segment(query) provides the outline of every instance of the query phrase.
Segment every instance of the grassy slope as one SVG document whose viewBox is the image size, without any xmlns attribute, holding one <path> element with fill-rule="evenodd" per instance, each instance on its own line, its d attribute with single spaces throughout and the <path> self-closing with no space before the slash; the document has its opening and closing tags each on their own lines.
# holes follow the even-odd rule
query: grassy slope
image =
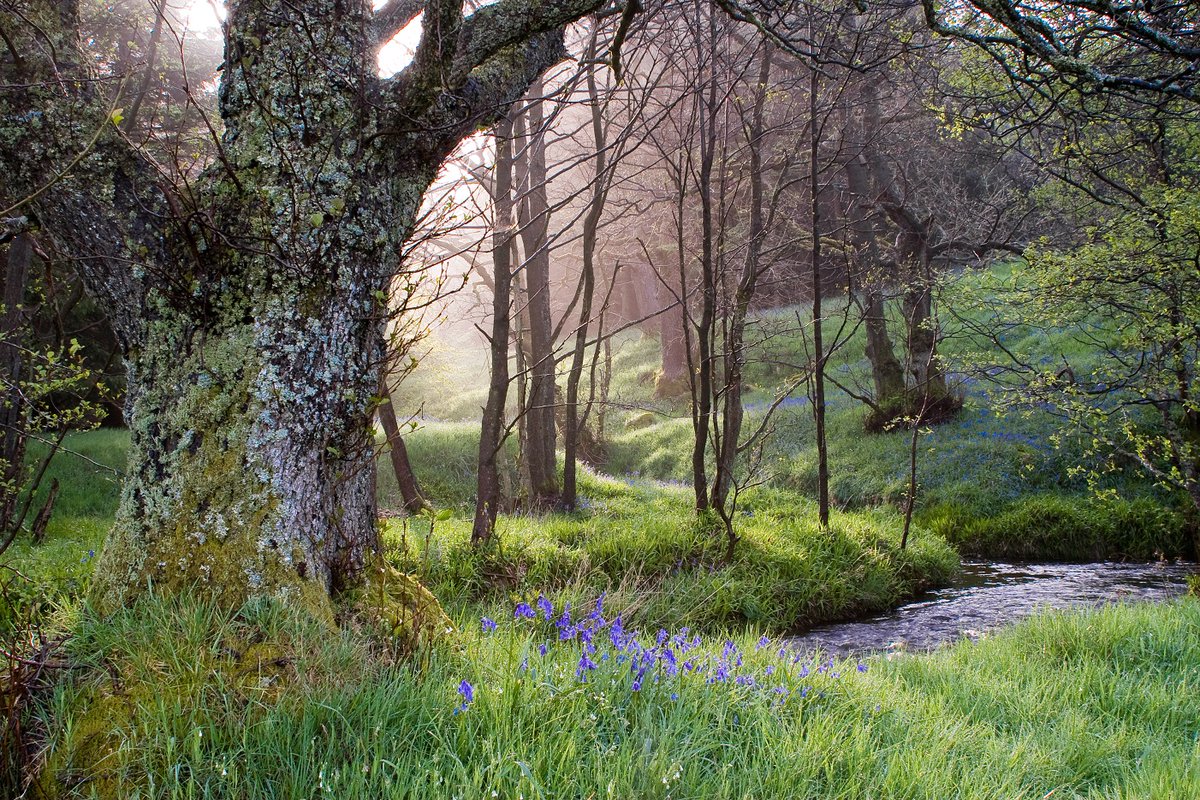
<svg viewBox="0 0 1200 800">
<path fill-rule="evenodd" d="M 421 669 L 367 659 L 360 639 L 338 637 L 289 621 L 276 609 L 259 607 L 230 622 L 192 604 L 152 604 L 102 625 L 84 621 L 71 646 L 89 667 L 59 692 L 52 710 L 74 723 L 60 726 L 52 768 L 62 778 L 82 779 L 78 766 L 105 754 L 104 767 L 67 797 L 118 791 L 121 797 L 288 798 L 869 798 L 1192 798 L 1200 796 L 1200 705 L 1200 603 L 1193 599 L 1162 606 L 1125 606 L 1038 617 L 977 644 L 966 642 L 928 656 L 872 657 L 858 670 L 853 662 L 832 665 L 780 656 L 775 643 L 759 650 L 752 635 L 734 637 L 735 652 L 716 638 L 686 651 L 670 639 L 678 673 L 651 636 L 618 651 L 607 628 L 597 627 L 587 682 L 576 677 L 582 651 L 577 638 L 560 640 L 550 623 L 500 620 L 498 631 L 468 633 L 463 653 L 437 652 Z M 630 651 L 651 653 L 639 687 L 628 661 Z M 255 653 L 252 636 L 265 632 L 278 647 Z M 465 679 L 473 688 L 473 702 L 465 705 L 458 689 Z"/>
<path fill-rule="evenodd" d="M 1133 464 L 1095 475 L 1075 435 L 1047 411 L 1035 408 L 996 414 L 990 411 L 993 385 L 955 373 L 967 404 L 959 417 L 924 434 L 920 439 L 918 521 L 969 552 L 1003 558 L 1081 560 L 1108 558 L 1154 559 L 1158 554 L 1187 555 L 1194 546 L 1193 528 L 1180 497 L 1156 488 Z M 607 474 L 679 483 L 691 480 L 690 417 L 685 404 L 653 400 L 653 379 L 660 357 L 656 339 L 631 332 L 616 341 L 612 380 L 612 405 L 606 414 L 607 456 L 600 469 Z M 422 427 L 408 438 L 418 472 L 437 498 L 463 506 L 470 500 L 470 486 L 455 482 L 470 471 L 477 441 L 478 377 L 482 368 L 471 353 L 434 343 L 429 373 L 419 370 L 397 399 L 414 414 L 423 413 Z M 832 496 L 841 508 L 856 509 L 902 503 L 907 488 L 909 433 L 863 434 L 864 405 L 831 386 L 828 401 Z M 754 424 L 797 365 L 805 363 L 804 328 L 811 324 L 805 313 L 785 309 L 757 315 L 759 338 L 749 364 L 748 424 Z M 801 391 L 785 401 L 776 415 L 773 436 L 759 478 L 805 497 L 815 496 L 817 467 L 811 407 Z M 1086 369 L 1093 354 L 1066 330 L 1051 336 L 1011 327 L 1002 334 L 1003 346 L 1032 362 L 1058 363 L 1065 354 L 1078 369 Z M 852 332 L 830 359 L 830 372 L 842 384 L 866 392 L 869 372 L 860 329 Z M 996 345 L 966 334 L 960 325 L 947 321 L 943 351 L 951 364 L 1002 362 Z M 986 273 L 968 275 L 948 290 L 964 306 L 969 298 L 983 297 L 981 308 L 997 301 L 988 286 L 1012 280 L 1012 270 L 1001 265 Z M 827 342 L 841 325 L 835 303 L 826 332 Z M 391 481 L 384 476 L 384 497 L 390 497 Z M 972 311 L 976 322 L 989 311 Z"/>
</svg>

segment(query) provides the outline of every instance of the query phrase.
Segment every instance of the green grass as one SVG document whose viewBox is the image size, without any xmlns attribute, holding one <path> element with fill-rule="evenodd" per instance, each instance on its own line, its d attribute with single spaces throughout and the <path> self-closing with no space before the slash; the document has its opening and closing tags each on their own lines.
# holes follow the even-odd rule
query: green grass
<svg viewBox="0 0 1200 800">
<path fill-rule="evenodd" d="M 231 616 L 190 598 L 152 599 L 102 622 L 81 613 L 78 598 L 115 507 L 128 436 L 117 430 L 77 435 L 52 469 L 64 488 L 45 543 L 21 539 L 3 558 L 26 577 L 9 583 L 19 608 L 73 634 L 65 654 L 73 666 L 37 707 L 51 747 L 42 780 L 66 797 L 195 798 L 775 798 L 1191 798 L 1200 796 L 1200 601 L 1040 616 L 990 638 L 924 655 L 872 657 L 866 667 L 780 662 L 777 645 L 757 650 L 758 635 L 888 607 L 926 585 L 945 583 L 958 565 L 951 546 L 1011 558 L 1146 558 L 1188 549 L 1188 521 L 1174 501 L 1131 471 L 1110 473 L 1101 486 L 1119 499 L 1097 500 L 1077 473 L 1079 449 L 1050 447 L 1053 421 L 1037 414 L 991 416 L 982 389 L 968 384 L 965 413 L 922 438 L 919 523 L 907 552 L 898 549 L 908 438 L 903 432 L 867 437 L 858 403 L 835 391 L 830 416 L 833 491 L 839 506 L 828 532 L 814 525 L 815 455 L 809 406 L 797 398 L 780 410 L 762 485 L 741 498 L 736 557 L 726 564 L 720 534 L 695 522 L 688 487 L 690 421 L 680 404 L 651 399 L 658 343 L 631 333 L 616 345 L 605 473 L 583 471 L 579 513 L 541 515 L 503 514 L 496 545 L 480 553 L 468 546 L 480 393 L 455 389 L 477 377 L 479 365 L 447 348 L 414 375 L 401 404 L 439 410 L 406 438 L 419 478 L 447 518 L 391 519 L 383 535 L 388 558 L 432 587 L 463 632 L 418 662 L 398 662 L 360 631 L 333 632 L 266 602 Z M 577 680 L 581 651 L 547 622 L 513 622 L 513 604 L 540 596 L 587 611 L 599 596 L 633 628 L 700 631 L 707 638 L 689 657 L 703 668 L 680 676 L 654 672 L 633 692 L 633 675 L 601 631 L 588 682 Z M 762 363 L 752 368 L 753 389 L 746 397 L 751 425 L 787 368 Z M 864 366 L 853 343 L 834 358 L 842 380 L 857 380 Z M 730 679 L 715 679 L 727 636 L 745 657 Z M 777 363 L 802 356 L 799 336 L 781 334 L 770 339 Z M 400 507 L 386 468 L 379 481 L 383 506 Z M 463 679 L 476 688 L 475 701 L 455 714 Z M 515 448 L 509 447 L 504 480 L 517 484 Z M 480 631 L 483 614 L 501 623 L 494 634 Z M 1054 351 L 1055 343 L 1036 339 L 1020 346 Z"/>
<path fill-rule="evenodd" d="M 943 540 L 918 527 L 904 552 L 899 550 L 900 520 L 894 512 L 874 510 L 835 513 L 829 532 L 819 531 L 812 502 L 792 492 L 766 489 L 749 492 L 742 503 L 738 529 L 742 539 L 731 562 L 724 561 L 725 542 L 721 531 L 697 523 L 685 488 L 646 481 L 623 482 L 584 470 L 582 477 L 583 508 L 575 514 L 502 515 L 495 547 L 480 553 L 469 546 L 472 476 L 478 433 L 463 424 L 443 423 L 430 426 L 411 439 L 410 454 L 419 465 L 422 484 L 451 515 L 446 519 L 392 519 L 384 536 L 389 558 L 400 568 L 418 575 L 448 606 L 463 606 L 534 589 L 583 603 L 605 591 L 644 624 L 706 628 L 749 624 L 776 631 L 887 608 L 929 586 L 946 585 L 958 568 L 958 557 Z M 25 577 L 8 580 L 13 603 L 4 604 L 0 624 L 27 612 L 40 613 L 79 596 L 113 516 L 117 500 L 113 474 L 79 457 L 110 464 L 121 464 L 127 437 L 120 431 L 101 431 L 72 437 L 73 451 L 54 462 L 63 486 L 59 510 L 43 544 L 22 537 L 3 558 Z M 383 504 L 399 504 L 390 473 L 381 469 Z"/>
<path fill-rule="evenodd" d="M 751 492 L 744 500 L 738 527 L 740 539 L 732 562 L 725 562 L 723 534 L 695 522 L 688 490 L 641 481 L 626 483 L 584 472 L 582 488 L 588 507 L 577 514 L 538 516 L 509 515 L 500 522 L 496 546 L 480 554 L 470 547 L 470 518 L 395 520 L 384 536 L 389 558 L 401 569 L 416 574 L 449 606 L 541 591 L 582 604 L 604 592 L 639 623 L 654 627 L 686 625 L 704 630 L 749 624 L 774 632 L 888 607 L 928 586 L 945 585 L 958 569 L 958 558 L 942 539 L 916 528 L 905 551 L 899 550 L 901 524 L 893 512 L 869 511 L 834 513 L 829 531 L 818 530 L 813 503 L 792 493 L 780 490 Z"/>
<path fill-rule="evenodd" d="M 91 572 L 93 559 L 111 526 L 120 492 L 120 476 L 125 467 L 129 436 L 125 430 L 103 429 L 69 436 L 64 443 L 64 450 L 51 463 L 43 480 L 38 503 L 42 501 L 53 479 L 60 482 L 60 493 L 43 542 L 35 545 L 27 535 L 18 536 L 0 562 L 20 571 L 19 577 L 0 570 L 0 579 L 12 603 L 0 602 L 0 629 L 9 622 L 11 615 L 17 611 L 47 609 L 78 595 Z M 35 443 L 30 448 L 31 460 L 37 459 L 45 450 Z"/>
<path fill-rule="evenodd" d="M 813 798 L 1192 798 L 1200 796 L 1200 634 L 1200 601 L 1184 600 L 1161 606 L 1124 606 L 1039 616 L 976 644 L 965 642 L 927 656 L 871 657 L 860 673 L 850 661 L 818 673 L 815 663 L 778 658 L 776 644 L 757 650 L 753 633 L 733 637 L 745 661 L 725 680 L 713 680 L 724 647 L 718 637 L 685 654 L 699 669 L 674 676 L 651 670 L 635 693 L 630 670 L 602 635 L 587 683 L 577 680 L 578 642 L 559 643 L 548 623 L 500 620 L 498 631 L 485 635 L 470 619 L 461 651 L 436 651 L 422 664 L 396 665 L 369 652 L 361 637 L 332 635 L 270 606 L 251 607 L 232 620 L 192 601 L 152 602 L 103 623 L 79 619 L 70 648 L 80 668 L 46 708 L 52 737 L 51 771 L 70 786 L 64 797 L 183 798 Z M 474 701 L 458 712 L 462 680 L 474 685 Z M 757 686 L 738 685 L 737 676 L 755 677 Z M 279 645 L 253 650 L 260 639 Z"/>
</svg>

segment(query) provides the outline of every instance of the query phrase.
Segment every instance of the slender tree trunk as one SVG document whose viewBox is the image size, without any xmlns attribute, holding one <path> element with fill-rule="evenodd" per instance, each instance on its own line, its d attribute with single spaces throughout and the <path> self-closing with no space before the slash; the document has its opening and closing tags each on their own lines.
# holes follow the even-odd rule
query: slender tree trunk
<svg viewBox="0 0 1200 800">
<path fill-rule="evenodd" d="M 407 512 L 414 515 L 432 507 L 423 495 L 409 458 L 404 440 L 400 433 L 397 416 L 390 397 L 386 397 L 377 410 L 385 438 L 385 445 L 388 449 L 390 462 Z"/>
<path fill-rule="evenodd" d="M 524 193 L 519 205 L 522 242 L 525 256 L 524 269 L 528 306 L 530 384 L 524 416 L 528 436 L 527 450 L 523 455 L 530 482 L 528 489 L 530 504 L 541 506 L 554 504 L 559 498 L 556 456 L 556 386 L 550 278 L 550 255 L 548 237 L 550 210 L 547 195 L 547 171 L 545 145 L 545 121 L 543 111 L 542 84 L 539 79 L 531 88 L 525 119 L 528 134 L 522 138 L 523 152 L 517 160 L 523 168 Z"/>
<path fill-rule="evenodd" d="M 715 74 L 715 25 L 711 9 L 707 9 L 709 28 L 707 53 L 701 43 L 699 55 L 709 63 L 708 83 L 701 96 L 701 116 L 699 190 L 701 205 L 701 311 L 696 327 L 698 365 L 692 385 L 694 435 L 692 453 L 692 471 L 696 511 L 701 514 L 711 508 L 707 479 L 706 458 L 712 411 L 714 359 L 713 355 L 717 285 L 715 265 L 712 181 L 716 147 L 716 123 L 719 112 L 717 100 L 717 78 Z"/>
<path fill-rule="evenodd" d="M 577 451 L 581 430 L 579 407 L 579 391 L 591 318 L 595 281 L 595 256 L 598 229 L 607 193 L 607 145 L 595 75 L 595 66 L 588 66 L 586 82 L 590 104 L 593 141 L 595 155 L 593 184 L 589 206 L 583 222 L 582 240 L 581 293 L 580 320 L 576 333 L 566 392 L 564 436 L 565 453 L 563 487 L 563 505 L 569 509 L 574 509 L 577 502 Z M 594 60 L 597 34 L 593 31 L 588 47 L 589 61 Z"/>
<path fill-rule="evenodd" d="M 136 92 L 123 121 L 122 126 L 125 131 L 133 131 L 138 120 L 157 66 L 157 53 L 163 30 L 165 19 L 165 0 L 156 0 L 152 4 L 155 14 L 155 19 L 148 45 L 146 57 L 146 64 Z"/>
<path fill-rule="evenodd" d="M 826 355 L 824 351 L 822 293 L 823 289 L 821 239 L 819 144 L 820 140 L 817 108 L 819 84 L 815 67 L 811 73 L 809 96 L 809 111 L 810 207 L 812 244 L 810 254 L 811 269 L 814 364 L 812 380 L 813 392 L 812 404 L 815 423 L 818 460 L 818 502 L 819 522 L 822 528 L 828 528 L 830 507 L 828 452 L 826 432 L 826 408 L 824 378 Z"/>
<path fill-rule="evenodd" d="M 3 300 L 3 316 L 0 320 L 0 366 L 3 370 L 4 389 L 0 404 L 0 473 L 5 490 L 0 498 L 0 537 L 8 531 L 14 520 L 21 481 L 27 437 L 25 426 L 25 407 L 20 386 L 23 377 L 22 334 L 25 327 L 25 318 L 22 308 L 33 251 L 32 236 L 23 232 L 11 241 L 8 248 Z"/>
<path fill-rule="evenodd" d="M 476 505 L 472 533 L 472 544 L 478 546 L 488 542 L 493 535 L 501 497 L 500 492 L 499 458 L 503 444 L 504 416 L 509 380 L 508 372 L 511 308 L 513 229 L 512 179 L 513 171 L 512 142 L 513 124 L 511 119 L 503 119 L 496 125 L 495 136 L 497 152 L 495 169 L 493 250 L 494 280 L 492 331 L 490 335 L 491 369 L 487 402 L 483 412 L 478 460 Z"/>
<path fill-rule="evenodd" d="M 764 232 L 763 197 L 763 159 L 764 113 L 770 76 L 771 48 L 764 44 L 757 80 L 758 84 L 748 130 L 750 200 L 746 256 L 736 290 L 732 311 L 727 322 L 727 332 L 724 356 L 724 402 L 722 412 L 722 426 L 716 459 L 711 503 L 725 522 L 728 541 L 728 558 L 732 556 L 737 539 L 727 507 L 730 490 L 734 480 L 744 413 L 742 395 L 744 390 L 745 344 L 745 328 L 750 305 L 754 298 L 761 268 L 760 257 Z"/>
</svg>

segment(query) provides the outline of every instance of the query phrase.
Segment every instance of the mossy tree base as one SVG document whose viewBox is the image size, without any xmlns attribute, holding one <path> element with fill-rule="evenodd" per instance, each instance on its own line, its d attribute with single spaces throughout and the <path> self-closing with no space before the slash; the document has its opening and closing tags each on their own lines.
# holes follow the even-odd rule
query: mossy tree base
<svg viewBox="0 0 1200 800">
<path fill-rule="evenodd" d="M 365 570 L 363 583 L 338 597 L 338 619 L 344 625 L 364 629 L 368 635 L 394 653 L 404 656 L 417 654 L 452 635 L 455 627 L 434 595 L 417 579 L 392 567 L 381 558 L 376 558 Z"/>
<path fill-rule="evenodd" d="M 911 428 L 915 425 L 936 425 L 949 421 L 957 416 L 963 406 L 963 398 L 954 394 L 946 394 L 936 398 L 922 398 L 915 396 L 896 398 L 879 403 L 869 411 L 864 420 L 864 429 L 869 433 L 881 433 L 903 428 Z"/>
<path fill-rule="evenodd" d="M 178 594 L 171 598 L 147 597 L 106 619 L 84 618 L 70 647 L 77 669 L 66 675 L 64 715 L 72 724 L 57 730 L 37 774 L 34 798 L 85 797 L 107 800 L 127 797 L 129 786 L 142 786 L 156 776 L 132 773 L 140 727 L 173 707 L 179 748 L 204 749 L 203 719 L 191 717 L 192 709 L 212 707 L 214 697 L 251 724 L 257 714 L 290 702 L 326 681 L 341 682 L 372 668 L 370 662 L 381 657 L 389 664 L 448 641 L 454 627 L 435 598 L 415 579 L 376 559 L 365 569 L 363 584 L 334 598 L 341 631 L 293 606 L 274 600 L 252 601 L 231 615 L 208 597 Z"/>
</svg>

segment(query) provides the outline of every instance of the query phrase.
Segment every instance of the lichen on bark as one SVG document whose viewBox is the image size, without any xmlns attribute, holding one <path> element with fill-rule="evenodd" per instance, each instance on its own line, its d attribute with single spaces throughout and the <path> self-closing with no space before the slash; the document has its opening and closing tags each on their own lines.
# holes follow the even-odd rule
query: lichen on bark
<svg viewBox="0 0 1200 800">
<path fill-rule="evenodd" d="M 231 610 L 253 598 L 276 597 L 332 622 L 348 605 L 360 608 L 378 560 L 370 414 L 383 360 L 384 298 L 427 187 L 460 139 L 497 118 L 539 74 L 564 56 L 561 26 L 597 8 L 598 0 L 502 0 L 463 19 L 461 3 L 437 1 L 426 16 L 459 36 L 425 35 L 413 65 L 392 79 L 377 76 L 377 49 L 409 20 L 373 12 L 366 0 L 236 0 L 230 3 L 218 104 L 223 125 L 218 155 L 204 174 L 178 187 L 112 124 L 111 110 L 120 105 L 119 81 L 100 80 L 79 35 L 77 0 L 18 0 L 18 8 L 0 7 L 8 57 L 0 58 L 0 83 L 19 88 L 0 97 L 0 153 L 13 168 L 0 190 L 0 207 L 20 209 L 80 265 L 87 288 L 108 307 L 130 371 L 127 419 L 133 435 L 128 474 L 116 523 L 96 570 L 91 599 L 104 614 L 131 603 L 151 589 L 166 594 L 197 589 Z M 393 574 L 379 593 L 378 615 L 403 631 L 424 614 L 437 618 L 424 590 Z M 387 610 L 397 603 L 411 604 L 407 618 Z"/>
</svg>

